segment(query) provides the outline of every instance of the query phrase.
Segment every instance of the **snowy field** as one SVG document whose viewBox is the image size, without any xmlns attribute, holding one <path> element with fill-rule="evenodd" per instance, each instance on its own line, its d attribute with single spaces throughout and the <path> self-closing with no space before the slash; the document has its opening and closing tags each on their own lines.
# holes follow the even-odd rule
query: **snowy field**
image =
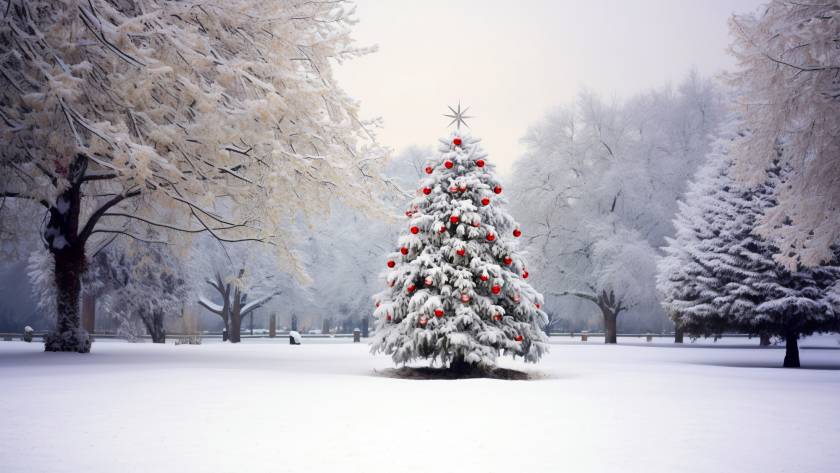
<svg viewBox="0 0 840 473">
<path fill-rule="evenodd" d="M 806 340 L 802 352 L 803 370 L 780 369 L 783 348 L 757 349 L 755 339 L 675 345 L 631 339 L 616 347 L 554 338 L 551 354 L 537 366 L 505 361 L 504 366 L 540 372 L 543 378 L 534 381 L 468 380 L 399 380 L 376 374 L 392 366 L 387 358 L 368 356 L 367 346 L 343 340 L 304 340 L 303 346 L 290 346 L 278 340 L 250 340 L 238 345 L 207 343 L 198 347 L 98 341 L 90 355 L 43 353 L 40 343 L 0 342 L 0 472 L 389 472 L 692 472 L 840 472 L 840 348 L 836 336 Z"/>
</svg>

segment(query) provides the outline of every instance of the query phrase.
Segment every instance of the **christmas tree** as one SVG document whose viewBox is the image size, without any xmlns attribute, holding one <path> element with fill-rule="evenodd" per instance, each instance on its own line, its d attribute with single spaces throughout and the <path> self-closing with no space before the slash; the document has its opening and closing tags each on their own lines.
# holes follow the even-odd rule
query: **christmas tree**
<svg viewBox="0 0 840 473">
<path fill-rule="evenodd" d="M 540 327 L 548 321 L 541 307 L 544 298 L 527 283 L 529 273 L 516 241 L 522 234 L 512 217 L 504 211 L 503 189 L 477 139 L 457 131 L 441 142 L 439 159 L 428 163 L 415 198 L 407 212 L 406 233 L 399 237 L 397 248 L 387 259 L 386 277 L 388 288 L 375 296 L 376 331 L 371 352 L 390 354 L 396 363 L 405 363 L 420 358 L 436 360 L 454 370 L 491 369 L 500 353 L 523 357 L 526 361 L 535 362 L 547 351 L 546 338 Z M 459 108 L 456 116 L 459 126 L 463 117 Z"/>
</svg>

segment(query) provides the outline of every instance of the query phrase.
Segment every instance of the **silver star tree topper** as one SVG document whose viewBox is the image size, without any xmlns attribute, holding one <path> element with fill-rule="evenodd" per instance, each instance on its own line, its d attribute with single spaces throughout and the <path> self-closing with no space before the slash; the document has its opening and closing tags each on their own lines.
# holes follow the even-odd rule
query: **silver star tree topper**
<svg viewBox="0 0 840 473">
<path fill-rule="evenodd" d="M 448 107 L 452 114 L 445 114 L 444 116 L 452 119 L 448 126 L 451 126 L 452 124 L 456 124 L 456 129 L 460 131 L 460 125 L 462 124 L 469 128 L 469 127 L 465 120 L 467 119 L 474 118 L 473 116 L 469 116 L 465 115 L 469 108 L 470 107 L 466 107 L 462 112 L 461 110 L 460 101 L 457 107 L 457 111 L 450 106 Z"/>
</svg>

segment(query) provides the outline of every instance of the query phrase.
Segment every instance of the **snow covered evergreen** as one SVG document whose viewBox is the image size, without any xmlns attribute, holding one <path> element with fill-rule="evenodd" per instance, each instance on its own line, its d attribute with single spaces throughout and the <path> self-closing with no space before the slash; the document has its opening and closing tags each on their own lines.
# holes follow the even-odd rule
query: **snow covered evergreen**
<svg viewBox="0 0 840 473">
<path fill-rule="evenodd" d="M 404 363 L 420 358 L 438 360 L 456 370 L 492 367 L 501 352 L 536 362 L 547 350 L 546 338 L 540 327 L 548 321 L 542 309 L 543 297 L 526 282 L 529 275 L 525 260 L 518 250 L 516 239 L 522 234 L 515 221 L 503 209 L 502 187 L 476 138 L 455 131 L 448 139 L 440 140 L 439 157 L 428 164 L 415 199 L 407 213 L 407 232 L 400 236 L 396 251 L 388 255 L 385 277 L 389 287 L 375 296 L 376 332 L 371 352 L 390 354 L 396 363 Z"/>
<path fill-rule="evenodd" d="M 704 167 L 700 169 L 679 207 L 675 220 L 676 236 L 668 239 L 659 266 L 657 285 L 663 296 L 663 306 L 677 324 L 687 333 L 697 336 L 719 335 L 725 331 L 736 331 L 763 336 L 776 336 L 786 341 L 788 348 L 784 366 L 799 366 L 797 340 L 800 336 L 838 329 L 838 282 L 840 278 L 840 267 L 837 260 L 812 268 L 800 268 L 790 271 L 772 258 L 779 249 L 755 233 L 763 212 L 774 203 L 774 190 L 784 183 L 786 173 L 777 167 L 769 171 L 767 182 L 754 186 L 746 186 L 733 179 L 733 161 L 728 152 L 733 143 L 745 138 L 747 134 L 734 134 L 720 142 Z"/>
</svg>

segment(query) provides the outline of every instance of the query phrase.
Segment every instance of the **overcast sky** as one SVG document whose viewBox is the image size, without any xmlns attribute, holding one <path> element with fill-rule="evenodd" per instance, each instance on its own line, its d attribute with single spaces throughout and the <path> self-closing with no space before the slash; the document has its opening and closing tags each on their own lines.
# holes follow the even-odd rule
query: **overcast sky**
<svg viewBox="0 0 840 473">
<path fill-rule="evenodd" d="M 336 72 L 341 85 L 362 104 L 363 116 L 384 118 L 384 128 L 379 131 L 380 141 L 398 152 L 408 145 L 434 146 L 437 139 L 447 133 L 446 107 L 460 101 L 477 117 L 469 121 L 472 133 L 482 138 L 491 159 L 505 174 L 521 152 L 520 137 L 553 106 L 570 101 L 584 87 L 619 100 L 639 91 L 679 81 L 692 66 L 705 75 L 716 74 L 734 64 L 726 49 L 729 42 L 727 20 L 733 12 L 753 11 L 763 3 L 759 0 L 605 0 L 594 1 L 396 0 L 358 0 L 355 37 L 361 45 L 379 45 L 379 52 L 343 64 Z"/>
</svg>

